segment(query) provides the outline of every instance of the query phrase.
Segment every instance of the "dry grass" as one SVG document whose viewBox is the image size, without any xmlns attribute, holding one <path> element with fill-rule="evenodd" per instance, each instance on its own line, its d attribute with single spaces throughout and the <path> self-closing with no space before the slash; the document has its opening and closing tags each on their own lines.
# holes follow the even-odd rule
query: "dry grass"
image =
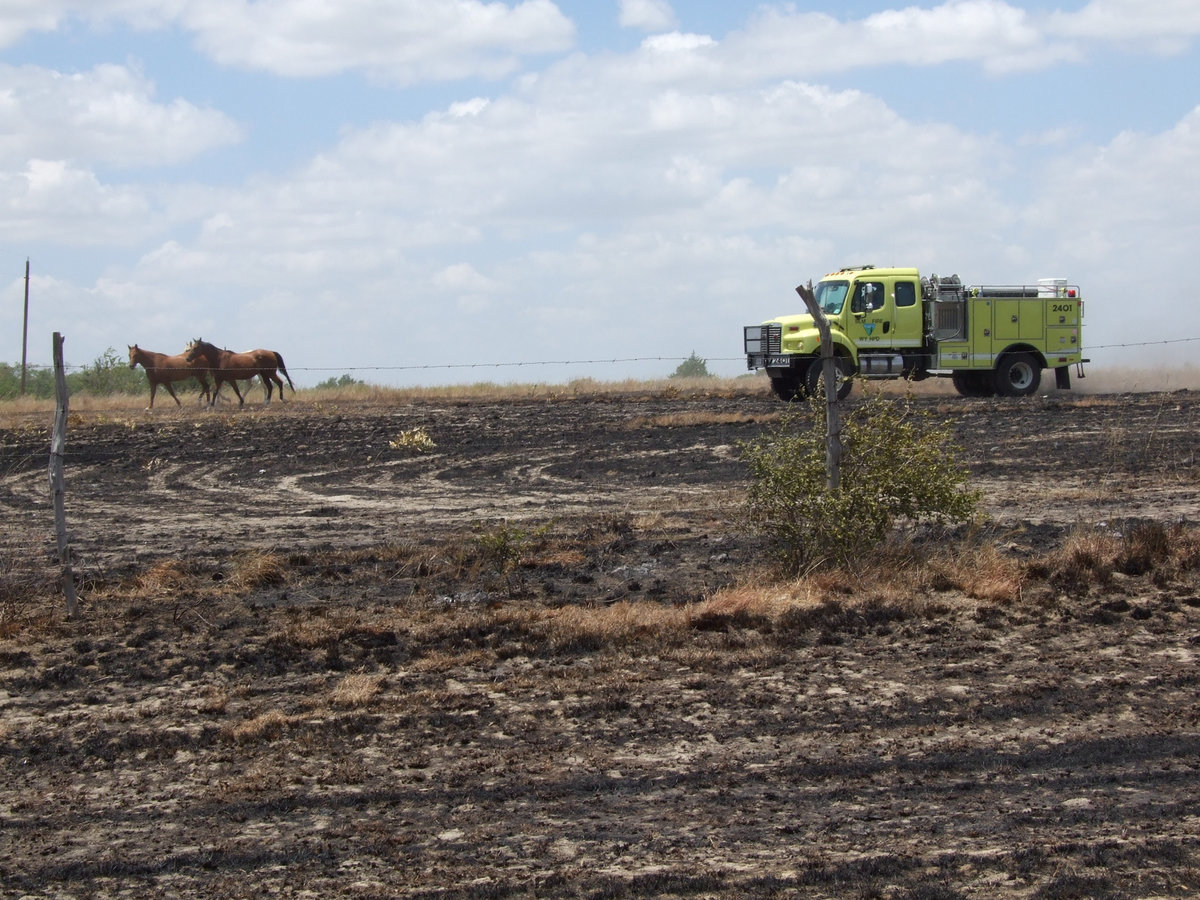
<svg viewBox="0 0 1200 900">
<path fill-rule="evenodd" d="M 941 550 L 919 574 L 922 583 L 939 590 L 960 591 L 970 598 L 998 604 L 1012 604 L 1020 600 L 1026 575 L 1020 563 L 991 544 L 969 544 Z"/>
<path fill-rule="evenodd" d="M 330 693 L 330 700 L 331 704 L 338 707 L 357 708 L 368 705 L 382 690 L 384 679 L 382 675 L 357 673 L 344 676 L 335 686 Z"/>
<path fill-rule="evenodd" d="M 768 380 L 761 372 L 730 377 L 603 380 L 581 378 L 562 383 L 479 382 L 464 384 L 400 387 L 360 384 L 318 388 L 301 388 L 284 404 L 271 404 L 274 411 L 296 407 L 335 412 L 340 407 L 451 402 L 531 400 L 559 400 L 595 396 L 620 395 L 674 397 L 726 397 L 770 395 Z M 1044 375 L 1041 392 L 1094 398 L 1087 402 L 1107 402 L 1096 395 L 1106 395 L 1200 389 L 1200 367 L 1185 364 L 1170 369 L 1086 365 L 1086 378 L 1073 378 L 1071 392 L 1057 392 L 1050 375 Z M 168 401 L 147 412 L 148 394 L 95 396 L 79 393 L 70 399 L 72 415 L 108 415 L 133 425 L 152 415 L 161 417 L 206 412 L 197 404 L 186 401 L 181 409 Z M 17 427 L 32 421 L 47 423 L 56 406 L 53 398 L 14 397 L 0 400 L 0 426 Z M 923 397 L 955 394 L 948 378 L 932 378 L 917 382 L 870 380 L 865 389 L 889 394 L 910 391 Z"/>
<path fill-rule="evenodd" d="M 276 553 L 261 551 L 248 551 L 240 554 L 235 558 L 233 568 L 226 584 L 235 591 L 248 591 L 283 584 L 286 580 L 289 568 L 286 558 Z"/>
<path fill-rule="evenodd" d="M 659 638 L 682 632 L 690 620 L 690 612 L 685 608 L 648 603 L 622 601 L 609 606 L 599 607 L 562 607 L 546 622 L 552 647 L 555 651 L 620 646 L 650 638 Z"/>
<path fill-rule="evenodd" d="M 141 596 L 152 598 L 176 594 L 195 577 L 188 565 L 178 560 L 168 560 L 156 564 L 135 579 L 136 590 Z"/>
<path fill-rule="evenodd" d="M 223 736 L 234 743 L 249 744 L 273 740 L 279 737 L 292 726 L 303 720 L 298 716 L 290 716 L 278 709 L 272 709 L 247 720 L 226 726 L 222 731 Z"/>
</svg>

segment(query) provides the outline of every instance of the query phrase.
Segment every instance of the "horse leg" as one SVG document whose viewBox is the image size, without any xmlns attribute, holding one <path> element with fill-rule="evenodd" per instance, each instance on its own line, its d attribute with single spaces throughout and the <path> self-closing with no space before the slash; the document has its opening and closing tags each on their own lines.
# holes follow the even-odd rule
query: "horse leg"
<svg viewBox="0 0 1200 900">
<path fill-rule="evenodd" d="M 269 406 L 272 395 L 272 384 L 265 372 L 260 372 L 259 375 L 265 390 L 266 397 L 265 404 Z"/>
<path fill-rule="evenodd" d="M 278 387 L 278 395 L 281 402 L 283 402 L 285 398 L 283 387 L 284 387 L 283 382 L 277 373 L 271 373 L 270 377 Z"/>
<path fill-rule="evenodd" d="M 157 386 L 157 382 L 153 380 L 150 380 L 150 401 L 148 409 L 153 409 L 154 402 Z"/>
<path fill-rule="evenodd" d="M 227 383 L 231 386 L 238 398 L 239 403 L 239 407 L 244 407 L 244 398 L 238 387 L 236 379 L 226 379 Z M 219 383 L 218 388 L 219 390 Z"/>
<path fill-rule="evenodd" d="M 167 391 L 175 401 L 180 408 L 182 406 L 178 397 L 174 391 L 172 385 L 170 381 L 163 382 L 163 384 Z"/>
</svg>

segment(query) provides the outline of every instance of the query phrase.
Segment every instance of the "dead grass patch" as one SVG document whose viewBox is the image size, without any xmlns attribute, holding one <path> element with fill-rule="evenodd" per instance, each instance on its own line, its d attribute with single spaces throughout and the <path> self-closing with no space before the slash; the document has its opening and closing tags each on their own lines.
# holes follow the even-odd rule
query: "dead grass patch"
<svg viewBox="0 0 1200 900">
<path fill-rule="evenodd" d="M 299 717 L 289 715 L 278 709 L 272 709 L 241 722 L 227 726 L 221 733 L 225 738 L 237 744 L 253 744 L 278 739 L 292 726 L 303 720 Z"/>
<path fill-rule="evenodd" d="M 194 577 L 191 568 L 186 564 L 177 560 L 168 560 L 156 564 L 135 579 L 135 588 L 140 596 L 153 597 L 177 593 Z"/>
<path fill-rule="evenodd" d="M 548 634 L 553 650 L 597 649 L 624 645 L 647 638 L 683 634 L 692 616 L 686 608 L 641 602 L 622 601 L 605 607 L 562 607 L 547 620 Z"/>
<path fill-rule="evenodd" d="M 916 582 L 938 591 L 958 591 L 973 599 L 999 604 L 1010 604 L 1018 602 L 1022 595 L 1025 573 L 1019 561 L 1005 554 L 992 544 L 969 544 L 940 550 L 917 575 Z"/>
<path fill-rule="evenodd" d="M 413 662 L 410 667 L 414 672 L 427 673 L 439 673 L 457 670 L 468 667 L 485 665 L 493 659 L 496 654 L 478 648 L 461 651 L 432 650 Z"/>
<path fill-rule="evenodd" d="M 235 590 L 252 590 L 281 584 L 286 581 L 288 567 L 286 558 L 277 553 L 260 551 L 249 551 L 236 556 L 227 584 Z"/>
<path fill-rule="evenodd" d="M 368 705 L 381 691 L 385 680 L 382 675 L 357 673 L 346 675 L 333 688 L 330 695 L 330 701 L 333 706 L 355 708 Z"/>
</svg>

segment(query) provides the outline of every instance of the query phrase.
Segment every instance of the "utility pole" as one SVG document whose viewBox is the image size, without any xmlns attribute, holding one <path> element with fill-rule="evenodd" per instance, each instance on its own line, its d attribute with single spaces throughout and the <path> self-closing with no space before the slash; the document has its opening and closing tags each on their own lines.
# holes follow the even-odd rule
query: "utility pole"
<svg viewBox="0 0 1200 900">
<path fill-rule="evenodd" d="M 23 397 L 26 392 L 26 372 L 29 300 L 30 263 L 27 257 L 25 272 L 24 307 L 22 346 L 21 379 L 20 393 Z"/>
</svg>

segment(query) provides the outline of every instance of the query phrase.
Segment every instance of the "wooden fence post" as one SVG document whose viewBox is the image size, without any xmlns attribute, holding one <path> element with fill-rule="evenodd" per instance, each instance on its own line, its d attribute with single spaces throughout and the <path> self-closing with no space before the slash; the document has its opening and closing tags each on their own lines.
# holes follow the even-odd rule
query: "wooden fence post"
<svg viewBox="0 0 1200 900">
<path fill-rule="evenodd" d="M 817 327 L 821 340 L 822 379 L 826 398 L 827 422 L 826 451 L 827 490 L 831 492 L 837 491 L 840 483 L 840 464 L 842 455 L 840 409 L 837 397 L 836 361 L 833 352 L 831 329 L 822 309 L 816 301 L 811 281 L 806 285 L 797 286 L 795 290 L 804 302 Z"/>
<path fill-rule="evenodd" d="M 55 374 L 57 404 L 52 436 L 49 469 L 50 482 L 54 513 L 59 562 L 62 567 L 62 582 L 67 604 L 67 616 L 72 619 L 77 614 L 78 606 L 69 544 L 67 535 L 65 509 L 65 487 L 63 465 L 69 402 L 63 359 L 63 337 L 57 331 L 53 335 L 53 358 Z"/>
</svg>

